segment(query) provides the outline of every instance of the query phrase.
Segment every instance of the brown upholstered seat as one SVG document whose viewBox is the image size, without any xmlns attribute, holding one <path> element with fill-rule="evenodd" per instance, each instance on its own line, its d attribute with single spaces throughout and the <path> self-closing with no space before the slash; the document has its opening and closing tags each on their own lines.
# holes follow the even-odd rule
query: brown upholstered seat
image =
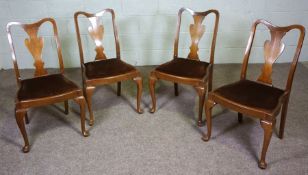
<svg viewBox="0 0 308 175">
<path fill-rule="evenodd" d="M 48 97 L 52 96 L 59 95 L 79 89 L 78 86 L 61 74 L 51 74 L 53 75 L 49 75 L 27 79 L 21 81 L 21 85 L 17 96 L 20 101 L 28 100 L 32 99 Z"/>
<path fill-rule="evenodd" d="M 262 110 L 271 111 L 275 109 L 279 103 L 280 97 L 283 95 L 284 91 L 280 89 L 273 87 L 260 83 L 254 81 L 246 80 L 241 80 L 234 83 L 223 86 L 217 89 L 213 92 L 213 95 L 222 97 L 226 99 L 245 106 L 249 108 L 257 108 Z"/>
<path fill-rule="evenodd" d="M 88 79 L 104 78 L 109 77 L 120 75 L 131 72 L 136 70 L 134 67 L 116 58 L 111 58 L 113 59 L 100 60 L 89 62 L 84 64 L 85 66 L 85 72 Z"/>
<path fill-rule="evenodd" d="M 175 58 L 177 59 L 173 59 L 173 60 L 161 65 L 156 68 L 156 71 L 162 72 L 164 73 L 182 77 L 189 78 L 195 78 L 200 79 L 204 77 L 206 75 L 208 66 L 209 66 L 209 63 L 201 61 L 191 60 L 193 59 L 179 58 Z"/>
</svg>

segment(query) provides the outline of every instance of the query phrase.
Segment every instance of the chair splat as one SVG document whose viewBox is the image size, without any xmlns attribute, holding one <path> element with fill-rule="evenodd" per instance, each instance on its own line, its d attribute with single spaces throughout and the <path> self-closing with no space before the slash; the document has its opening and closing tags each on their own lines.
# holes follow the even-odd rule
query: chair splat
<svg viewBox="0 0 308 175">
<path fill-rule="evenodd" d="M 48 74 L 45 68 L 44 67 L 44 63 L 42 57 L 42 51 L 44 43 L 44 41 L 42 37 L 38 37 L 38 32 L 39 26 L 28 25 L 24 25 L 23 27 L 25 31 L 29 36 L 29 38 L 26 38 L 25 41 L 24 40 L 26 46 L 33 57 L 35 62 L 34 61 L 35 71 L 35 75 L 33 76 L 40 76 Z"/>
<path fill-rule="evenodd" d="M 277 30 L 273 30 L 269 33 L 271 33 L 271 40 L 266 40 L 264 44 L 264 50 L 265 64 L 263 65 L 262 72 L 258 79 L 258 81 L 260 81 L 268 84 L 272 84 L 272 78 L 271 80 L 272 70 L 272 66 L 273 64 L 283 52 L 285 47 L 284 43 L 282 43 L 281 39 L 285 36 L 286 32 L 284 31 Z"/>
<path fill-rule="evenodd" d="M 190 53 L 188 54 L 188 58 L 190 59 L 199 60 L 198 51 L 199 50 L 198 46 L 199 42 L 205 31 L 205 27 L 206 26 L 202 25 L 202 21 L 203 21 L 205 16 L 197 15 L 195 15 L 193 16 L 194 20 L 194 24 L 191 24 L 190 26 L 191 44 L 190 49 Z"/>
<path fill-rule="evenodd" d="M 92 39 L 94 40 L 96 47 L 95 49 L 96 53 L 95 60 L 107 59 L 106 55 L 105 55 L 103 46 L 102 45 L 102 41 L 104 32 L 104 28 L 102 24 L 99 24 L 99 22 L 98 17 L 95 16 L 91 17 L 90 16 L 89 20 L 92 26 L 88 27 L 88 30 Z"/>
</svg>

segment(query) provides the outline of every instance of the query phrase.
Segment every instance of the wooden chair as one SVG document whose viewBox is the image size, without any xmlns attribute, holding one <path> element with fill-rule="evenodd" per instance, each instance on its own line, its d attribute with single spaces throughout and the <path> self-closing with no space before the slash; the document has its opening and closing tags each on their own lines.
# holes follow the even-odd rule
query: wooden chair
<svg viewBox="0 0 308 175">
<path fill-rule="evenodd" d="M 300 25 L 293 25 L 285 27 L 277 27 L 264 20 L 257 20 L 252 26 L 251 32 L 246 49 L 244 57 L 240 80 L 234 83 L 223 86 L 209 93 L 207 102 L 205 106 L 207 123 L 207 134 L 204 134 L 203 138 L 204 142 L 210 139 L 212 126 L 211 113 L 212 108 L 217 104 L 227 107 L 238 112 L 238 119 L 240 123 L 244 114 L 260 119 L 261 126 L 264 131 L 264 140 L 259 167 L 263 169 L 267 167 L 265 160 L 266 153 L 271 139 L 273 128 L 275 127 L 276 117 L 279 113 L 282 107 L 279 135 L 279 138 L 283 139 L 287 110 L 294 74 L 303 43 L 305 32 L 305 28 Z M 285 89 L 280 89 L 273 86 L 271 77 L 272 73 L 272 66 L 284 50 L 284 44 L 282 40 L 286 33 L 294 29 L 299 30 L 300 34 L 294 56 L 291 64 Z M 271 36 L 271 40 L 266 40 L 264 46 L 265 63 L 260 76 L 256 81 L 246 80 L 246 73 L 250 54 L 256 31 L 258 24 L 262 24 L 266 26 L 270 32 Z"/>
<path fill-rule="evenodd" d="M 140 106 L 141 97 L 142 93 L 142 78 L 139 71 L 133 66 L 128 64 L 121 60 L 119 40 L 118 35 L 117 28 L 115 22 L 115 14 L 113 9 L 104 9 L 104 10 L 94 14 L 89 13 L 85 12 L 77 12 L 74 14 L 75 26 L 76 30 L 79 49 L 81 66 L 83 82 L 83 87 L 87 102 L 90 115 L 90 120 L 89 125 L 94 125 L 94 119 L 92 109 L 92 96 L 96 86 L 106 84 L 117 83 L 117 95 L 120 96 L 121 94 L 121 81 L 130 80 L 134 80 L 137 85 L 137 112 L 141 114 L 143 112 Z M 91 24 L 88 30 L 91 37 L 94 41 L 96 46 L 95 50 L 96 52 L 95 61 L 84 63 L 84 58 L 79 26 L 78 19 L 78 15 L 82 15 L 88 18 Z M 111 58 L 107 59 L 107 57 L 104 52 L 102 42 L 104 31 L 104 26 L 99 23 L 99 18 L 103 16 L 106 12 L 110 13 L 112 17 L 112 22 L 116 48 L 116 58 Z"/>
<path fill-rule="evenodd" d="M 37 22 L 30 24 L 24 24 L 17 22 L 8 22 L 7 29 L 8 40 L 10 45 L 17 83 L 19 88 L 17 94 L 15 108 L 16 121 L 23 137 L 25 144 L 23 148 L 23 152 L 29 152 L 30 148 L 24 123 L 24 117 L 27 123 L 29 123 L 27 112 L 29 108 L 52 104 L 62 102 L 64 102 L 65 108 L 65 113 L 68 114 L 68 100 L 72 99 L 80 105 L 81 115 L 81 128 L 83 136 L 89 136 L 88 131 L 85 130 L 85 99 L 82 90 L 74 83 L 64 76 L 64 69 L 62 57 L 61 45 L 58 36 L 57 28 L 55 20 L 51 18 L 45 18 Z M 25 39 L 25 44 L 34 59 L 35 73 L 34 78 L 24 79 L 21 78 L 16 58 L 11 31 L 11 26 L 18 26 L 22 27 L 29 37 Z M 42 59 L 42 50 L 44 43 L 43 37 L 38 36 L 38 31 L 41 25 L 46 22 L 50 22 L 53 27 L 54 37 L 57 47 L 57 51 L 60 67 L 60 72 L 55 74 L 48 74 L 47 70 L 44 67 L 44 63 Z"/>
<path fill-rule="evenodd" d="M 150 79 L 149 83 L 150 91 L 152 99 L 152 107 L 150 111 L 153 114 L 156 110 L 155 84 L 158 79 L 174 82 L 175 96 L 178 96 L 178 83 L 181 83 L 191 85 L 195 88 L 198 94 L 199 98 L 199 107 L 198 122 L 198 126 L 202 126 L 202 115 L 205 97 L 207 90 L 211 91 L 212 85 L 212 80 L 214 57 L 216 38 L 218 29 L 219 17 L 219 12 L 216 10 L 210 10 L 203 12 L 196 12 L 190 9 L 186 8 L 181 8 L 178 13 L 177 29 L 174 46 L 174 51 L 173 60 L 170 61 L 159 66 L 152 71 L 150 75 Z M 213 13 L 215 14 L 215 22 L 212 41 L 211 46 L 211 50 L 209 62 L 200 61 L 199 59 L 198 52 L 199 48 L 198 47 L 199 42 L 205 31 L 205 26 L 201 24 L 206 16 Z M 192 16 L 194 20 L 194 24 L 190 24 L 191 45 L 189 54 L 186 59 L 178 56 L 178 48 L 182 14 L 185 10 Z"/>
</svg>

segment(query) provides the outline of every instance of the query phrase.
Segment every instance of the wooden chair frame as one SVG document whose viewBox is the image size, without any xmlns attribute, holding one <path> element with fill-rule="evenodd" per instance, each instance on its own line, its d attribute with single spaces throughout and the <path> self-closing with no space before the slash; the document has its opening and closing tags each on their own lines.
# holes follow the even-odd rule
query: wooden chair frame
<svg viewBox="0 0 308 175">
<path fill-rule="evenodd" d="M 98 18 L 103 16 L 106 12 L 111 14 L 112 18 L 112 22 L 116 48 L 116 58 L 121 60 L 120 47 L 117 27 L 115 21 L 115 14 L 113 9 L 104 9 L 104 10 L 94 14 L 80 11 L 74 14 L 74 18 L 76 31 L 79 50 L 80 56 L 81 67 L 82 73 L 83 87 L 90 114 L 90 120 L 89 125 L 94 125 L 94 120 L 92 108 L 92 96 L 94 92 L 96 86 L 106 84 L 117 83 L 117 95 L 120 96 L 121 94 L 121 81 L 130 80 L 134 80 L 137 85 L 137 112 L 141 114 L 143 111 L 140 106 L 141 99 L 142 93 L 142 77 L 140 73 L 137 69 L 131 72 L 119 75 L 105 78 L 90 79 L 89 80 L 85 74 L 85 69 L 84 56 L 83 52 L 82 43 L 79 26 L 78 19 L 79 16 L 82 15 L 86 17 L 90 20 L 92 27 L 91 31 L 89 31 L 91 36 L 95 42 L 101 43 L 101 40 L 103 36 L 103 26 L 98 23 Z M 103 60 L 108 58 L 104 53 L 104 49 L 102 45 L 97 44 L 95 49 L 97 54 L 95 60 Z"/>
<path fill-rule="evenodd" d="M 149 87 L 152 100 L 152 107 L 150 111 L 153 114 L 156 110 L 155 84 L 158 79 L 174 82 L 175 96 L 178 96 L 178 83 L 188 84 L 193 86 L 197 92 L 199 97 L 199 104 L 198 123 L 197 121 L 198 126 L 203 126 L 204 122 L 202 120 L 202 115 L 205 97 L 207 90 L 211 92 L 212 86 L 213 69 L 215 50 L 216 40 L 218 28 L 219 20 L 219 12 L 216 10 L 210 10 L 203 12 L 196 12 L 188 8 L 181 8 L 178 13 L 178 18 L 177 27 L 174 45 L 174 52 L 173 59 L 178 59 L 178 48 L 180 31 L 181 23 L 182 13 L 186 11 L 194 18 L 194 24 L 191 24 L 190 32 L 192 41 L 189 54 L 187 59 L 190 59 L 199 61 L 198 50 L 199 50 L 198 45 L 201 38 L 203 34 L 205 29 L 202 23 L 205 17 L 210 14 L 215 14 L 215 22 L 212 40 L 211 45 L 211 50 L 209 62 L 209 66 L 207 69 L 207 73 L 202 79 L 198 79 L 182 77 L 164 73 L 156 70 L 153 70 L 150 75 Z"/>
<path fill-rule="evenodd" d="M 38 32 L 39 28 L 43 23 L 48 22 L 52 23 L 54 37 L 57 47 L 57 51 L 59 62 L 60 70 L 60 74 L 64 75 L 64 69 L 62 56 L 61 45 L 58 36 L 57 26 L 55 20 L 51 18 L 44 18 L 35 23 L 27 24 L 16 22 L 11 22 L 7 24 L 7 34 L 12 56 L 12 57 L 18 88 L 21 88 L 21 83 L 23 80 L 20 75 L 20 74 L 16 58 L 15 50 L 11 33 L 11 28 L 14 26 L 18 26 L 24 29 L 24 31 L 28 34 L 29 38 L 25 39 L 25 43 L 33 57 L 35 62 L 34 64 L 35 68 L 35 77 L 49 76 L 46 70 L 44 67 L 44 63 L 42 59 L 43 38 L 38 37 Z M 78 89 L 67 93 L 57 95 L 44 98 L 38 98 L 27 100 L 20 101 L 16 96 L 15 105 L 15 114 L 17 123 L 23 137 L 25 144 L 23 148 L 23 152 L 29 152 L 30 147 L 25 127 L 23 120 L 25 119 L 27 124 L 29 123 L 27 112 L 29 108 L 52 104 L 62 102 L 64 101 L 65 113 L 68 114 L 68 100 L 72 99 L 80 105 L 81 115 L 81 127 L 82 133 L 85 137 L 89 135 L 85 128 L 85 101 L 82 90 Z"/>
<path fill-rule="evenodd" d="M 265 63 L 263 67 L 262 72 L 260 76 L 257 81 L 261 83 L 273 86 L 271 78 L 272 72 L 272 65 L 278 58 L 284 49 L 284 45 L 281 40 L 286 34 L 288 32 L 295 29 L 299 30 L 300 34 L 298 40 L 297 47 L 291 64 L 285 89 L 284 88 L 284 93 L 279 100 L 279 104 L 274 110 L 270 112 L 259 109 L 252 108 L 248 108 L 240 104 L 225 98 L 216 96 L 214 91 L 209 93 L 207 101 L 205 107 L 206 112 L 207 128 L 207 134 L 204 134 L 202 140 L 207 141 L 210 139 L 211 135 L 212 122 L 211 113 L 212 108 L 217 104 L 221 105 L 238 112 L 238 119 L 240 123 L 244 114 L 255 117 L 260 119 L 260 123 L 264 131 L 264 139 L 263 146 L 261 154 L 261 158 L 259 162 L 259 167 L 263 169 L 267 167 L 265 160 L 266 154 L 271 138 L 273 129 L 275 126 L 276 121 L 276 117 L 279 113 L 282 107 L 279 135 L 279 139 L 283 139 L 288 104 L 294 75 L 303 43 L 305 34 L 305 28 L 300 25 L 292 25 L 284 27 L 279 27 L 272 24 L 264 20 L 258 19 L 252 26 L 250 35 L 247 46 L 245 52 L 241 73 L 241 80 L 245 80 L 249 58 L 255 35 L 257 26 L 261 24 L 265 25 L 269 30 L 271 34 L 271 41 L 267 40 L 265 43 Z"/>
</svg>

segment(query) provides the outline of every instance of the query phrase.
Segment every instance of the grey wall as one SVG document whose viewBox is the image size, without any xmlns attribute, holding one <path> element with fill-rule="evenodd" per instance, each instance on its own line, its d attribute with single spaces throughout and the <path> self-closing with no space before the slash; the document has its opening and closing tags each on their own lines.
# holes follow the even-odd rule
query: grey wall
<svg viewBox="0 0 308 175">
<path fill-rule="evenodd" d="M 251 24 L 258 18 L 263 18 L 268 20 L 277 25 L 288 25 L 296 23 L 301 24 L 308 28 L 308 0 L 302 0 L 227 0 L 117 0 L 0 0 L 0 68 L 12 68 L 11 58 L 5 30 L 5 26 L 9 21 L 32 22 L 44 17 L 53 17 L 57 20 L 62 45 L 65 67 L 79 67 L 79 56 L 73 18 L 74 12 L 79 10 L 92 12 L 96 12 L 105 8 L 113 8 L 116 13 L 116 22 L 119 28 L 121 50 L 123 59 L 128 62 L 134 65 L 150 65 L 162 63 L 172 58 L 174 37 L 176 26 L 177 12 L 179 8 L 186 7 L 202 11 L 212 8 L 218 9 L 221 14 L 215 60 L 216 63 L 237 63 L 241 62 L 249 34 Z M 57 67 L 58 65 L 55 49 L 55 44 L 52 40 L 50 33 L 49 25 L 45 25 L 39 33 L 45 37 L 45 47 L 43 51 L 46 67 Z M 18 60 L 21 68 L 28 68 L 32 67 L 33 62 L 31 57 L 24 45 L 23 41 L 25 34 L 20 30 L 14 30 Z M 261 26 L 258 30 L 257 38 L 251 57 L 251 62 L 263 62 L 263 41 L 269 37 L 268 33 Z M 191 18 L 187 15 L 184 19 L 181 32 L 180 45 L 180 54 L 185 57 L 188 53 L 188 49 L 190 42 L 188 27 Z M 212 35 L 212 27 L 213 18 L 210 18 L 206 25 L 206 30 L 205 37 L 201 40 L 199 53 L 202 59 L 208 58 L 209 42 Z M 106 27 L 106 32 L 104 36 L 104 44 L 106 48 L 107 57 L 115 56 L 113 38 L 109 19 L 104 19 Z M 286 45 L 286 51 L 281 57 L 279 61 L 284 62 L 291 59 L 296 43 L 297 32 L 293 32 L 283 41 Z M 87 34 L 86 28 L 82 28 L 82 35 L 86 58 L 89 60 L 94 57 L 94 46 L 91 39 Z M 306 39 L 302 52 L 300 61 L 308 61 L 307 41 Z M 85 21 L 80 24 L 87 24 Z"/>
</svg>

